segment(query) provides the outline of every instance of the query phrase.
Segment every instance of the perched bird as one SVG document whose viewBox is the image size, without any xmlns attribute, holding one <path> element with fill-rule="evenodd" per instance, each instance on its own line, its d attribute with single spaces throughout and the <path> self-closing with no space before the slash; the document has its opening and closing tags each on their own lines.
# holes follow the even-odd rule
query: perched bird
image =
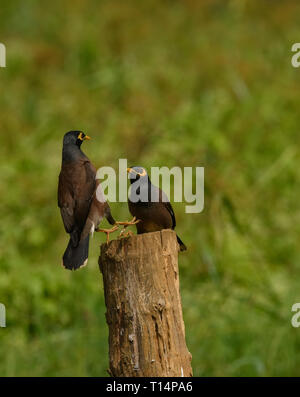
<svg viewBox="0 0 300 397">
<path fill-rule="evenodd" d="M 96 189 L 99 183 L 95 180 L 96 174 L 96 170 L 88 158 L 81 150 L 81 145 L 84 140 L 88 140 L 91 138 L 80 131 L 70 131 L 64 135 L 63 141 L 62 160 L 61 170 L 59 175 L 58 192 L 58 204 L 66 232 L 70 234 L 70 239 L 63 256 L 63 266 L 68 269 L 75 270 L 87 264 L 89 247 L 89 233 L 97 229 L 102 218 L 106 217 L 109 223 L 113 225 L 116 223 L 111 215 L 108 203 L 98 201 L 96 193 Z"/>
<path fill-rule="evenodd" d="M 135 190 L 132 189 L 128 200 L 128 205 L 130 213 L 140 221 L 136 225 L 138 235 L 139 234 L 157 231 L 164 229 L 175 229 L 176 223 L 175 214 L 166 194 L 159 188 L 153 185 L 146 171 L 143 167 L 135 166 L 127 169 L 129 176 L 131 185 L 135 184 Z M 185 245 L 177 235 L 177 240 L 180 247 L 180 251 L 184 251 L 187 249 Z"/>
</svg>

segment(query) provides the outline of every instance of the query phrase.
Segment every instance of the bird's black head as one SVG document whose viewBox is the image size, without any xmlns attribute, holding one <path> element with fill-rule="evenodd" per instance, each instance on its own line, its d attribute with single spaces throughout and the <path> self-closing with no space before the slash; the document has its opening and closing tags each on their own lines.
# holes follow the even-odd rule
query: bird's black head
<svg viewBox="0 0 300 397">
<path fill-rule="evenodd" d="M 69 131 L 64 135 L 63 144 L 66 145 L 76 145 L 79 147 L 80 147 L 83 141 L 91 139 L 88 135 L 85 134 L 81 131 Z"/>
<path fill-rule="evenodd" d="M 148 181 L 149 179 L 147 172 L 143 167 L 138 166 L 135 166 L 127 168 L 127 171 L 129 175 L 130 182 L 131 184 L 138 180 L 139 179 L 141 179 L 141 181 Z"/>
</svg>

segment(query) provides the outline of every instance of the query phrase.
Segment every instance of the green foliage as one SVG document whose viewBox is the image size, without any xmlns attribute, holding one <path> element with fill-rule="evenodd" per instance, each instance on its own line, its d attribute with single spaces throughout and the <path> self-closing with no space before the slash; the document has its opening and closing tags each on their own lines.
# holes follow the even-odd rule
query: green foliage
<svg viewBox="0 0 300 397">
<path fill-rule="evenodd" d="M 179 233 L 189 250 L 180 256 L 180 276 L 187 342 L 193 357 L 194 374 L 201 376 L 278 376 L 299 375 L 299 331 L 290 325 L 292 304 L 300 300 L 298 280 L 300 276 L 299 235 L 300 230 L 298 145 L 299 71 L 291 67 L 291 45 L 299 40 L 299 4 L 295 1 L 265 3 L 259 0 L 153 1 L 66 0 L 46 2 L 13 0 L 2 5 L 0 11 L 1 41 L 7 46 L 7 69 L 0 69 L 1 174 L 0 185 L 1 206 L 0 241 L 0 301 L 7 307 L 7 328 L 0 330 L 0 376 L 105 376 L 108 365 L 108 338 L 101 276 L 97 264 L 100 243 L 106 237 L 96 235 L 91 243 L 89 266 L 72 274 L 60 266 L 61 256 L 67 242 L 56 201 L 57 179 L 60 167 L 62 135 L 70 129 L 82 129 L 94 139 L 83 147 L 96 166 L 107 165 L 117 167 L 119 158 L 128 158 L 130 165 L 159 166 L 205 166 L 205 210 L 199 215 L 184 214 L 184 204 L 174 203 Z M 117 219 L 129 219 L 127 204 L 111 204 L 113 213 Z"/>
</svg>

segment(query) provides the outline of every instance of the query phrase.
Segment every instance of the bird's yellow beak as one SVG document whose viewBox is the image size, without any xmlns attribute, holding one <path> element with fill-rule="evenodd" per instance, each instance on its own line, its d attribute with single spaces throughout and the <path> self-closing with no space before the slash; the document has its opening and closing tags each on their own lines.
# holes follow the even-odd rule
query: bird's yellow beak
<svg viewBox="0 0 300 397">
<path fill-rule="evenodd" d="M 84 137 L 84 140 L 91 140 L 91 137 L 87 135 Z"/>
<path fill-rule="evenodd" d="M 131 168 L 127 168 L 127 173 L 129 173 L 133 170 Z"/>
</svg>

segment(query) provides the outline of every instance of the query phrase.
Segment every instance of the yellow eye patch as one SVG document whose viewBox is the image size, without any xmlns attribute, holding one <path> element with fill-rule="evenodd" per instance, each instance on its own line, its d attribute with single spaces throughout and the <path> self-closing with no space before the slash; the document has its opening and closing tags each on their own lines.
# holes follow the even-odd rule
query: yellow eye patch
<svg viewBox="0 0 300 397">
<path fill-rule="evenodd" d="M 147 174 L 146 170 L 144 169 L 142 173 L 139 173 L 140 176 L 146 176 Z"/>
<path fill-rule="evenodd" d="M 79 139 L 82 141 L 86 140 L 90 140 L 91 139 L 88 135 L 82 136 L 84 135 L 83 132 L 80 132 L 78 136 L 78 140 Z"/>
<path fill-rule="evenodd" d="M 127 168 L 127 172 L 129 173 L 132 172 L 138 175 L 142 176 L 146 176 L 147 174 L 146 170 L 144 168 L 143 171 L 144 172 L 140 173 L 135 170 L 131 168 Z"/>
</svg>

